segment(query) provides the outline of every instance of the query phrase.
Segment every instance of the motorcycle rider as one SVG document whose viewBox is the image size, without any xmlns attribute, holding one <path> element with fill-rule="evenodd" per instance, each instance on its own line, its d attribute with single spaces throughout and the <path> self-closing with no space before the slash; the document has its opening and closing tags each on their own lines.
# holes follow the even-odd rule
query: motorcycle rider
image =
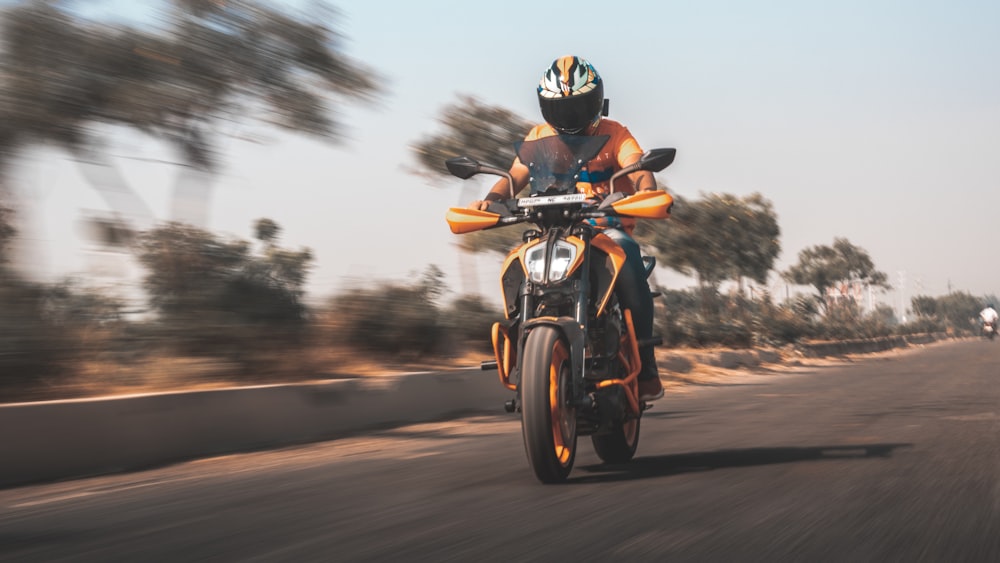
<svg viewBox="0 0 1000 563">
<path fill-rule="evenodd" d="M 988 304 L 979 314 L 980 319 L 983 325 L 989 324 L 995 328 L 997 321 L 1000 316 L 994 308 L 992 304 Z"/>
<path fill-rule="evenodd" d="M 532 128 L 525 141 L 561 134 L 594 136 L 605 135 L 611 137 L 595 158 L 588 162 L 580 177 L 582 191 L 592 198 L 601 199 L 610 193 L 609 181 L 613 173 L 639 160 L 643 151 L 628 129 L 619 122 L 604 118 L 606 111 L 603 80 L 592 65 L 582 58 L 570 55 L 558 58 L 546 69 L 536 89 L 541 112 L 545 122 Z M 639 246 L 631 236 L 635 223 L 634 219 L 605 218 L 591 222 L 622 247 L 626 255 L 626 262 L 618 281 L 619 301 L 623 308 L 631 309 L 637 338 L 641 340 L 652 337 L 653 321 L 653 300 L 646 277 Z M 638 377 L 639 398 L 645 402 L 663 397 L 663 388 L 659 378 L 653 346 L 640 349 L 642 368 Z M 652 172 L 640 171 L 616 180 L 615 190 L 629 194 L 658 188 Z M 469 205 L 472 209 L 486 210 L 489 203 L 508 199 L 511 190 L 505 178 L 498 181 L 484 198 Z M 514 181 L 513 193 L 519 193 L 529 182 L 529 168 L 516 157 L 509 171 Z"/>
</svg>

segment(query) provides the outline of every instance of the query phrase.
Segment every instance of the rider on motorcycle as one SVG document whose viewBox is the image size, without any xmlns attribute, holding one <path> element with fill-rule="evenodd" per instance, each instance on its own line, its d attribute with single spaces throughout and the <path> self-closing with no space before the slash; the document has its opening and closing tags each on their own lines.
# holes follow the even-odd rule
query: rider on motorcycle
<svg viewBox="0 0 1000 563">
<path fill-rule="evenodd" d="M 999 316 L 992 304 L 988 304 L 979 314 L 981 322 L 985 325 L 985 324 L 989 324 L 995 327 Z"/>
<path fill-rule="evenodd" d="M 643 151 L 627 128 L 618 122 L 605 118 L 605 104 L 603 82 L 595 68 L 584 59 L 574 56 L 557 58 L 544 73 L 537 88 L 539 104 L 545 123 L 537 125 L 525 136 L 527 141 L 560 134 L 577 135 L 608 135 L 610 139 L 597 156 L 588 163 L 581 174 L 578 188 L 592 198 L 601 199 L 610 193 L 609 180 L 615 172 L 639 160 Z M 639 246 L 631 236 L 635 225 L 635 219 L 604 218 L 593 224 L 618 243 L 626 253 L 626 262 L 618 282 L 619 301 L 623 308 L 631 309 L 637 339 L 651 338 L 653 327 L 653 300 L 647 280 Z M 662 397 L 663 389 L 658 374 L 654 350 L 651 346 L 640 349 L 642 369 L 638 377 L 639 400 L 649 401 Z M 658 188 L 652 172 L 640 171 L 617 179 L 614 190 L 629 194 Z M 484 198 L 469 205 L 472 209 L 486 210 L 490 202 L 506 200 L 511 192 L 507 179 L 500 179 Z M 529 182 L 529 168 L 516 157 L 509 171 L 515 183 L 513 193 L 519 193 Z"/>
</svg>

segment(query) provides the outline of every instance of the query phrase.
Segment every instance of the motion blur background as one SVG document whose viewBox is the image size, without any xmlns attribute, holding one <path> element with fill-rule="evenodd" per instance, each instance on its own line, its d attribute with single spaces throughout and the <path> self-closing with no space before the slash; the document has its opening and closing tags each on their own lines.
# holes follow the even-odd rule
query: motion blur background
<svg viewBox="0 0 1000 563">
<path fill-rule="evenodd" d="M 0 321 L 1 389 L 75 384 L 82 388 L 146 385 L 156 372 L 169 381 L 327 374 L 357 350 L 395 350 L 401 363 L 454 357 L 483 339 L 500 301 L 495 294 L 498 257 L 482 239 L 461 250 L 442 219 L 446 208 L 479 198 L 493 179 L 458 181 L 433 164 L 456 152 L 500 155 L 538 116 L 534 85 L 552 58 L 572 52 L 593 62 L 606 82 L 612 117 L 626 123 L 644 147 L 677 146 L 678 159 L 658 180 L 680 199 L 674 228 L 657 226 L 644 241 L 661 259 L 656 282 L 670 290 L 659 323 L 673 345 L 755 345 L 922 330 L 969 330 L 976 312 L 994 295 L 1000 264 L 991 258 L 1000 134 L 1000 76 L 993 70 L 1000 51 L 1000 5 L 989 1 L 931 2 L 661 2 L 621 11 L 603 2 L 247 2 L 216 0 L 0 2 L 3 49 L 0 104 L 0 187 L 3 287 Z M 677 250 L 684 225 L 705 237 L 683 241 L 696 254 L 727 265 L 741 236 L 756 243 L 753 264 L 716 272 Z M 311 350 L 289 367 L 289 348 Z"/>
</svg>

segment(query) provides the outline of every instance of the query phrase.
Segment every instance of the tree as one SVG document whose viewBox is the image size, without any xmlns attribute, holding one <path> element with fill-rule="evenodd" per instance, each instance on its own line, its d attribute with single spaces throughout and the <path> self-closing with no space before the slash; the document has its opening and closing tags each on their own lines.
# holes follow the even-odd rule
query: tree
<svg viewBox="0 0 1000 563">
<path fill-rule="evenodd" d="M 267 245 L 272 245 L 277 239 L 281 230 L 280 226 L 272 220 L 267 218 L 262 218 L 254 222 L 254 233 L 256 238 Z"/>
<path fill-rule="evenodd" d="M 445 322 L 450 330 L 452 339 L 471 345 L 477 349 L 492 350 L 491 329 L 494 322 L 504 318 L 503 312 L 497 308 L 488 304 L 478 295 L 463 295 L 455 299 L 444 311 Z"/>
<path fill-rule="evenodd" d="M 210 333 L 225 325 L 257 325 L 267 328 L 299 326 L 305 319 L 305 307 L 300 300 L 312 257 L 308 249 L 293 251 L 270 244 L 258 255 L 252 253 L 248 242 L 240 240 L 222 240 L 208 232 L 189 226 L 173 223 L 142 234 L 138 240 L 140 261 L 147 269 L 145 285 L 153 306 L 164 321 L 185 329 L 204 329 Z"/>
<path fill-rule="evenodd" d="M 951 329 L 968 330 L 973 326 L 978 314 L 991 297 L 979 298 L 965 292 L 956 291 L 940 297 L 916 296 L 911 299 L 912 310 L 920 317 L 938 319 L 942 321 Z"/>
<path fill-rule="evenodd" d="M 11 210 L 0 205 L 0 282 L 3 278 L 3 271 L 6 265 L 8 259 L 7 250 L 16 233 L 16 231 L 11 224 Z"/>
<path fill-rule="evenodd" d="M 531 128 L 533 123 L 502 107 L 487 105 L 470 96 L 460 96 L 458 101 L 447 106 L 441 111 L 437 121 L 445 128 L 443 132 L 427 136 L 411 145 L 416 158 L 424 172 L 446 176 L 450 175 L 444 164 L 447 159 L 460 156 L 468 156 L 484 164 L 507 170 L 515 158 L 513 143 L 522 140 Z"/>
<path fill-rule="evenodd" d="M 911 309 L 917 316 L 924 317 L 933 317 L 937 315 L 937 304 L 938 300 L 929 296 L 920 295 L 912 297 L 911 301 Z"/>
<path fill-rule="evenodd" d="M 438 351 L 446 340 L 447 330 L 442 320 L 438 302 L 445 289 L 443 272 L 435 265 L 430 265 L 417 280 L 407 283 L 383 282 L 371 287 L 355 287 L 330 299 L 328 310 L 333 321 L 333 333 L 338 343 L 347 344 L 354 348 L 372 352 L 385 356 L 396 354 L 405 354 L 421 356 Z"/>
<path fill-rule="evenodd" d="M 487 105 L 470 96 L 459 96 L 459 100 L 442 109 L 438 118 L 439 123 L 445 128 L 443 132 L 427 136 L 411 145 L 421 173 L 433 177 L 451 177 L 444 164 L 447 159 L 459 156 L 468 156 L 484 164 L 507 170 L 516 156 L 513 147 L 514 143 L 523 139 L 534 124 L 503 107 Z M 518 243 L 524 229 L 512 228 L 491 229 L 462 235 L 458 243 L 461 249 L 468 252 L 494 252 L 505 254 Z"/>
<path fill-rule="evenodd" d="M 827 290 L 843 283 L 860 283 L 871 286 L 889 289 L 888 279 L 886 274 L 876 269 L 867 251 L 860 247 L 854 245 L 844 238 L 835 238 L 833 246 L 817 245 L 803 249 L 798 256 L 798 262 L 782 274 L 785 279 L 796 284 L 813 286 L 828 308 Z"/>
<path fill-rule="evenodd" d="M 378 82 L 369 71 L 343 54 L 340 35 L 333 29 L 315 21 L 334 21 L 338 14 L 329 9 L 313 21 L 303 21 L 278 8 L 257 1 L 219 2 L 207 0 L 172 0 L 175 8 L 159 29 L 139 29 L 81 19 L 62 2 L 26 2 L 2 11 L 4 89 L 0 98 L 0 176 L 4 173 L 17 149 L 35 143 L 55 143 L 77 154 L 97 153 L 92 124 L 105 123 L 135 128 L 175 145 L 187 166 L 208 171 L 217 163 L 215 137 L 225 129 L 256 115 L 268 124 L 329 139 L 337 139 L 340 128 L 328 108 L 332 101 L 372 99 Z"/>
<path fill-rule="evenodd" d="M 719 283 L 728 280 L 740 280 L 745 277 L 764 284 L 780 249 L 780 229 L 771 202 L 758 193 L 743 197 L 724 194 L 707 194 L 697 201 L 676 196 L 671 218 L 665 221 L 641 222 L 637 235 L 641 241 L 653 247 L 661 263 L 687 275 L 695 274 L 701 287 L 716 289 Z"/>
</svg>

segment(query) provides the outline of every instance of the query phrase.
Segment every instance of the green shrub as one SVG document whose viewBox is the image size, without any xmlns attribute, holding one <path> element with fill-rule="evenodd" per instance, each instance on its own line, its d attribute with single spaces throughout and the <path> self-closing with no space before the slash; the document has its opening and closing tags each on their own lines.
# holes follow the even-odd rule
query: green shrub
<svg viewBox="0 0 1000 563">
<path fill-rule="evenodd" d="M 446 348 L 448 331 L 437 303 L 444 289 L 442 272 L 432 265 L 418 281 L 408 284 L 384 282 L 370 288 L 354 288 L 334 297 L 330 302 L 328 311 L 333 320 L 333 337 L 341 343 L 346 343 L 364 350 L 382 353 L 424 356 L 443 352 Z"/>
<path fill-rule="evenodd" d="M 46 318 L 44 314 L 45 298 L 44 286 L 9 281 L 0 281 L 0 403 L 11 391 L 28 387 L 52 384 L 57 379 L 68 374 L 68 368 L 75 349 L 68 330 Z"/>
<path fill-rule="evenodd" d="M 469 346 L 481 350 L 492 350 L 491 328 L 494 323 L 505 317 L 499 308 L 488 305 L 482 297 L 471 295 L 457 297 L 443 313 L 443 322 L 447 329 L 451 340 L 458 345 Z"/>
</svg>

